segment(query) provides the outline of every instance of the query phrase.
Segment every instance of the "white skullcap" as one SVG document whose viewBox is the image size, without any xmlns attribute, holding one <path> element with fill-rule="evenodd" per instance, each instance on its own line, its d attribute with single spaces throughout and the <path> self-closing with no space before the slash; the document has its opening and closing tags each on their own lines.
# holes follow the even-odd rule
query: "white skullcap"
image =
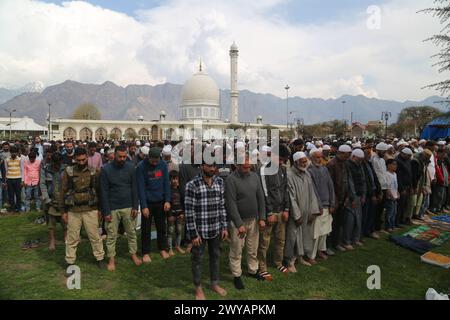
<svg viewBox="0 0 450 320">
<path fill-rule="evenodd" d="M 383 151 L 389 150 L 388 149 L 388 145 L 386 143 L 382 142 L 378 143 L 376 146 L 376 150 Z"/>
<path fill-rule="evenodd" d="M 171 145 L 166 145 L 162 150 L 162 154 L 166 156 L 169 155 L 171 155 L 171 150 L 173 149 L 169 146 Z"/>
<path fill-rule="evenodd" d="M 409 148 L 403 148 L 401 152 L 408 155 L 412 155 L 413 153 L 411 149 Z"/>
<path fill-rule="evenodd" d="M 360 149 L 356 149 L 352 151 L 352 156 L 354 156 L 358 158 L 365 158 L 364 152 Z"/>
<path fill-rule="evenodd" d="M 115 151 L 115 149 L 111 148 L 112 149 L 108 149 L 107 154 L 110 155 L 108 154 L 113 154 Z"/>
<path fill-rule="evenodd" d="M 327 151 L 327 150 L 331 150 L 331 147 L 328 145 L 324 145 L 322 148 L 322 150 Z"/>
<path fill-rule="evenodd" d="M 397 145 L 398 146 L 405 145 L 405 146 L 409 144 L 406 142 L 407 141 L 402 140 L 398 142 Z"/>
<path fill-rule="evenodd" d="M 318 141 L 316 141 L 316 145 L 321 146 L 323 146 L 323 142 L 320 140 Z"/>
<path fill-rule="evenodd" d="M 266 152 L 271 152 L 272 150 L 272 148 L 266 145 L 262 147 L 262 151 L 268 153 Z"/>
<path fill-rule="evenodd" d="M 315 153 L 321 153 L 322 151 L 322 149 L 320 148 L 316 148 L 312 149 L 309 153 L 311 155 L 313 155 Z"/>
<path fill-rule="evenodd" d="M 150 143 L 148 142 L 146 143 L 145 144 L 146 147 L 150 147 Z"/>
<path fill-rule="evenodd" d="M 103 146 L 108 147 L 109 147 L 109 144 L 106 144 Z"/>
<path fill-rule="evenodd" d="M 144 155 L 148 155 L 149 153 L 150 148 L 148 146 L 144 146 L 140 148 L 140 152 L 144 154 Z"/>
<path fill-rule="evenodd" d="M 352 148 L 355 148 L 353 149 L 357 148 L 361 148 L 361 143 L 359 142 L 352 144 Z"/>
<path fill-rule="evenodd" d="M 349 140 L 347 141 L 346 142 L 347 145 L 351 145 L 353 143 Z"/>
<path fill-rule="evenodd" d="M 245 148 L 245 143 L 241 141 L 237 141 L 235 146 L 237 149 L 241 148 Z"/>
<path fill-rule="evenodd" d="M 423 144 L 427 142 L 425 139 L 421 139 L 419 142 L 419 144 Z M 417 141 L 414 139 L 410 141 L 413 142 L 415 142 L 413 140 Z"/>
<path fill-rule="evenodd" d="M 415 139 L 411 139 L 411 143 L 414 143 L 418 141 Z M 426 141 L 425 140 L 425 142 L 426 142 Z"/>
<path fill-rule="evenodd" d="M 42 144 L 45 146 L 51 146 L 51 143 L 45 142 Z"/>
<path fill-rule="evenodd" d="M 445 146 L 446 144 L 446 142 L 441 140 L 440 142 L 439 140 L 437 144 L 443 146 L 441 145 Z"/>
<path fill-rule="evenodd" d="M 141 142 L 140 141 L 136 141 L 135 145 L 136 143 L 136 146 L 141 146 Z"/>
<path fill-rule="evenodd" d="M 394 138 L 394 140 L 392 141 L 397 142 L 398 140 L 398 138 Z"/>
<path fill-rule="evenodd" d="M 293 158 L 294 162 L 306 157 L 306 154 L 303 152 L 296 152 L 293 156 Z"/>
<path fill-rule="evenodd" d="M 391 144 L 388 144 L 387 147 L 387 149 L 390 149 L 395 147 Z"/>
<path fill-rule="evenodd" d="M 333 143 L 339 142 L 337 140 L 333 140 Z"/>
<path fill-rule="evenodd" d="M 352 152 L 351 147 L 348 145 L 345 144 L 341 145 L 338 149 L 339 152 L 349 153 Z"/>
<path fill-rule="evenodd" d="M 104 154 L 104 149 L 103 148 L 100 150 L 100 154 Z"/>
<path fill-rule="evenodd" d="M 308 143 L 307 146 L 307 150 L 311 150 L 311 149 L 315 148 L 315 145 L 311 143 Z"/>
</svg>

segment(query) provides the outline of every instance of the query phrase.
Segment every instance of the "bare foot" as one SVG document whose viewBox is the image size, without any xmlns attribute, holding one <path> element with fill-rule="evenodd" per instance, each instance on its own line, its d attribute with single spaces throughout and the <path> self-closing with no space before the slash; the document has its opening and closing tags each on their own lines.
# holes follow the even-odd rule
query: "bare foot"
<svg viewBox="0 0 450 320">
<path fill-rule="evenodd" d="M 176 251 L 182 254 L 185 254 L 187 252 L 184 250 L 180 247 L 176 247 Z"/>
<path fill-rule="evenodd" d="M 136 266 L 138 266 L 142 265 L 143 261 L 135 254 L 133 255 L 131 255 L 131 257 Z"/>
<path fill-rule="evenodd" d="M 227 295 L 227 291 L 218 285 L 214 285 L 210 286 L 210 289 L 215 292 L 219 294 L 220 296 L 225 297 Z"/>
<path fill-rule="evenodd" d="M 146 255 L 143 255 L 142 261 L 145 263 L 151 263 L 151 259 L 149 255 L 148 254 L 144 254 Z"/>
<path fill-rule="evenodd" d="M 171 249 L 169 251 L 169 256 L 171 257 L 175 255 L 174 251 Z"/>
<path fill-rule="evenodd" d="M 318 255 L 321 259 L 326 260 L 328 259 L 328 256 L 323 252 L 320 251 L 319 250 Z"/>
<path fill-rule="evenodd" d="M 56 248 L 54 247 L 56 247 L 55 240 L 51 240 L 49 243 L 49 250 L 51 251 L 55 251 Z"/>
<path fill-rule="evenodd" d="M 305 260 L 306 259 L 301 258 L 300 259 L 300 263 L 303 265 L 311 267 L 313 265 Z"/>
<path fill-rule="evenodd" d="M 164 250 L 163 249 L 160 253 L 161 257 L 164 259 L 168 259 L 170 257 L 168 253 Z"/>
<path fill-rule="evenodd" d="M 186 252 L 189 253 L 191 252 L 192 248 L 192 244 L 188 244 L 186 248 Z"/>
<path fill-rule="evenodd" d="M 109 262 L 107 268 L 108 270 L 112 272 L 115 271 L 115 260 L 112 256 L 109 260 Z"/>
<path fill-rule="evenodd" d="M 204 294 L 203 289 L 201 287 L 197 287 L 195 290 L 195 296 L 196 300 L 206 300 L 206 298 Z"/>
</svg>

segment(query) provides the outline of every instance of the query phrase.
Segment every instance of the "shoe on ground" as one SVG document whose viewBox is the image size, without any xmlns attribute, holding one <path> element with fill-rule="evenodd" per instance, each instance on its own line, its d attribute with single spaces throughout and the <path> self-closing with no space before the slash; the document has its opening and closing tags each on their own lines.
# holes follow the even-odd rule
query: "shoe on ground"
<svg viewBox="0 0 450 320">
<path fill-rule="evenodd" d="M 340 245 L 336 246 L 336 249 L 339 251 L 343 252 L 347 251 L 344 246 Z"/>
<path fill-rule="evenodd" d="M 108 265 L 104 259 L 97 261 L 97 265 L 100 269 L 104 270 L 102 269 L 106 270 L 108 267 Z"/>
<path fill-rule="evenodd" d="M 287 274 L 289 273 L 289 269 L 284 266 L 285 265 L 281 265 L 277 267 L 277 270 L 281 272 L 282 273 Z"/>
<path fill-rule="evenodd" d="M 244 290 L 245 288 L 245 287 L 242 281 L 241 277 L 234 277 L 233 281 L 234 283 L 235 288 L 239 290 Z"/>
<path fill-rule="evenodd" d="M 27 250 L 31 248 L 31 245 L 32 241 L 30 240 L 28 240 L 24 242 L 21 247 L 22 250 Z"/>
<path fill-rule="evenodd" d="M 327 256 L 326 251 L 322 252 L 323 251 L 318 251 L 317 256 L 323 260 L 327 260 L 328 258 L 328 254 Z"/>
<path fill-rule="evenodd" d="M 260 273 L 251 274 L 253 273 L 248 273 L 248 277 L 249 276 L 258 280 L 259 281 L 263 281 L 266 279 L 259 274 Z"/>
<path fill-rule="evenodd" d="M 361 241 L 357 241 L 356 240 L 355 245 L 361 247 L 365 245 L 361 242 Z"/>
<path fill-rule="evenodd" d="M 326 254 L 329 256 L 334 256 L 335 254 L 335 253 L 332 249 L 328 248 L 326 251 Z"/>
</svg>

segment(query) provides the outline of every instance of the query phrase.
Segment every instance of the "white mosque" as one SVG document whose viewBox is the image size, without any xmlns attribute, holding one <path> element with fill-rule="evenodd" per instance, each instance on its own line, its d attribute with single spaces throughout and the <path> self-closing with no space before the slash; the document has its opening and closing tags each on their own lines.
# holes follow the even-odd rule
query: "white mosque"
<svg viewBox="0 0 450 320">
<path fill-rule="evenodd" d="M 220 92 L 216 83 L 203 69 L 201 61 L 197 72 L 189 79 L 185 83 L 182 90 L 181 104 L 179 108 L 180 112 L 180 121 L 167 120 L 165 111 L 161 110 L 159 120 L 145 121 L 142 116 L 137 120 L 88 120 L 58 119 L 52 120 L 52 128 L 50 135 L 52 139 L 99 140 L 107 138 L 131 140 L 138 138 L 144 140 L 177 140 L 194 138 L 194 128 L 201 126 L 202 133 L 204 139 L 223 138 L 230 125 L 239 125 L 238 110 L 238 98 L 239 94 L 237 86 L 238 66 L 238 55 L 239 51 L 237 46 L 234 42 L 230 48 L 230 78 L 231 120 L 221 120 Z M 263 128 L 262 117 L 258 116 L 255 123 L 245 123 L 246 130 Z M 281 129 L 285 126 L 273 126 Z M 195 137 L 200 136 L 196 133 Z"/>
</svg>

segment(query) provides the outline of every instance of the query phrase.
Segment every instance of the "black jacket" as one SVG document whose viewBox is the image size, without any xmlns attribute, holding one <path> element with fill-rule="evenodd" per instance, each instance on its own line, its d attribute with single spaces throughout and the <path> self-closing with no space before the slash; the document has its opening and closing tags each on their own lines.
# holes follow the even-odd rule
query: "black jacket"
<svg viewBox="0 0 450 320">
<path fill-rule="evenodd" d="M 263 165 L 260 170 L 260 175 L 264 193 L 265 197 L 266 211 L 267 215 L 284 211 L 289 211 L 290 205 L 289 199 L 289 195 L 287 189 L 287 179 L 286 168 L 280 165 L 276 174 L 269 174 L 270 168 L 266 167 L 270 165 L 270 162 L 267 166 Z"/>
<path fill-rule="evenodd" d="M 398 186 L 398 191 L 401 192 L 409 190 L 412 186 L 412 174 L 411 159 L 403 159 L 400 154 L 396 159 L 398 164 L 397 170 Z"/>
</svg>

